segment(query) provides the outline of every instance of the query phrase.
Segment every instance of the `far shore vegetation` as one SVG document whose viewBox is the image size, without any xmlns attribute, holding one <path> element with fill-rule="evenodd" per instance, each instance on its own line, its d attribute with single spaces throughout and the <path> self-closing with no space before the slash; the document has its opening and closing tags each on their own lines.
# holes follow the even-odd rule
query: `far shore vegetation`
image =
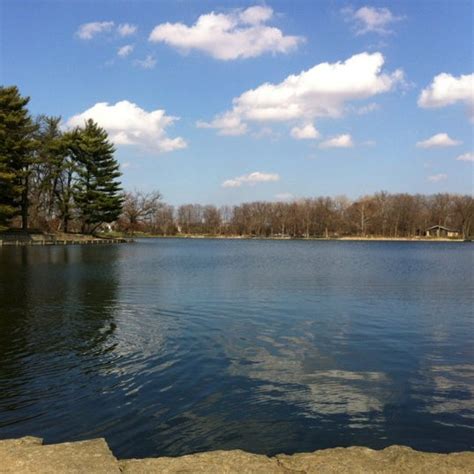
<svg viewBox="0 0 474 474">
<path fill-rule="evenodd" d="M 164 202 L 160 192 L 123 191 L 121 187 L 119 165 L 114 156 L 114 148 L 105 130 L 90 119 L 81 127 L 66 131 L 61 128 L 61 118 L 42 115 L 33 118 L 26 107 L 30 98 L 22 97 L 18 89 L 13 87 L 0 87 L 0 231 L 7 232 L 15 229 L 65 235 L 71 233 L 117 236 L 145 236 L 286 238 L 420 239 L 427 236 L 436 238 L 471 239 L 473 234 L 474 208 L 474 196 L 444 193 L 431 195 L 380 192 L 353 200 L 344 196 L 332 197 L 314 197 L 281 202 L 253 202 L 232 206 L 189 204 L 174 207 Z"/>
</svg>

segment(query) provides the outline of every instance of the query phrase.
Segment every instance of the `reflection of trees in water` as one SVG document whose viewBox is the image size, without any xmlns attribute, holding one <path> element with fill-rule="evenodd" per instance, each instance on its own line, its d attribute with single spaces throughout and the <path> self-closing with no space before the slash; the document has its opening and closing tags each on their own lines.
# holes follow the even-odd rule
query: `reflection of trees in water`
<svg viewBox="0 0 474 474">
<path fill-rule="evenodd" d="M 21 395 L 22 385 L 21 381 L 26 370 L 23 359 L 28 347 L 27 312 L 28 305 L 27 300 L 25 269 L 27 258 L 27 247 L 23 247 L 16 249 L 0 249 L 0 411 L 0 426 L 4 425 L 2 411 L 16 408 L 16 401 Z"/>
<path fill-rule="evenodd" d="M 69 279 L 68 292 L 68 299 L 74 302 L 69 310 L 69 338 L 71 345 L 78 353 L 85 356 L 97 356 L 109 350 L 106 343 L 115 330 L 114 312 L 117 300 L 118 275 L 116 269 L 116 265 L 119 249 L 115 246 L 111 246 L 106 249 L 94 249 L 86 247 L 78 247 L 77 249 L 80 254 L 80 265 L 72 266 L 73 273 Z M 66 323 L 64 327 L 68 327 Z"/>
<path fill-rule="evenodd" d="M 102 357 L 110 348 L 110 339 L 115 330 L 114 311 L 117 294 L 118 277 L 116 267 L 118 248 L 114 246 L 97 248 L 80 247 L 69 247 L 0 249 L 0 426 L 41 414 L 41 409 L 34 407 L 49 398 L 60 397 L 63 391 L 72 390 L 74 385 L 88 384 L 84 378 L 98 370 L 103 362 Z"/>
</svg>

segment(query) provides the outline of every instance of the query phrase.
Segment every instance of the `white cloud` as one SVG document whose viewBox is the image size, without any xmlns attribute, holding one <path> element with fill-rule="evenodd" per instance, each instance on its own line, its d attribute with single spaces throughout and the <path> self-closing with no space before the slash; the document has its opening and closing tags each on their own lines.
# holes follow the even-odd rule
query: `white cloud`
<svg viewBox="0 0 474 474">
<path fill-rule="evenodd" d="M 297 128 L 296 126 L 292 128 L 290 133 L 292 137 L 299 140 L 310 139 L 316 139 L 320 137 L 319 131 L 315 128 L 313 124 L 310 123 Z"/>
<path fill-rule="evenodd" d="M 319 146 L 321 148 L 350 148 L 354 146 L 352 138 L 350 134 L 342 134 L 337 136 L 333 137 L 322 142 Z"/>
<path fill-rule="evenodd" d="M 195 122 L 198 128 L 213 128 L 218 129 L 218 135 L 236 136 L 245 134 L 247 131 L 247 125 L 241 121 L 240 117 L 229 112 L 217 116 L 215 119 L 210 122 L 200 121 Z"/>
<path fill-rule="evenodd" d="M 426 88 L 422 90 L 418 100 L 418 106 L 425 108 L 436 108 L 443 107 L 457 103 L 464 103 L 468 108 L 468 112 L 472 121 L 474 118 L 474 73 L 469 75 L 461 75 L 458 77 L 446 73 L 442 73 L 434 77 L 430 85 Z"/>
<path fill-rule="evenodd" d="M 114 21 L 106 21 L 102 22 L 91 22 L 80 25 L 76 33 L 79 38 L 83 40 L 89 40 L 100 33 L 109 32 L 113 29 L 114 25 Z"/>
<path fill-rule="evenodd" d="M 138 28 L 134 25 L 128 23 L 120 24 L 115 28 L 115 21 L 104 21 L 102 22 L 91 22 L 80 25 L 76 33 L 79 38 L 83 40 L 89 40 L 98 35 L 104 33 L 109 33 L 115 31 L 119 36 L 124 37 L 129 36 L 135 34 Z"/>
<path fill-rule="evenodd" d="M 345 102 L 352 100 L 362 99 L 391 90 L 402 78 L 403 74 L 399 70 L 390 75 L 380 73 L 385 59 L 380 53 L 363 53 L 351 57 L 344 62 L 318 64 L 312 68 L 297 75 L 290 75 L 282 82 L 278 84 L 266 83 L 255 89 L 247 91 L 233 101 L 235 112 L 249 120 L 264 121 L 283 121 L 303 118 L 324 117 L 337 117 L 343 114 Z"/>
<path fill-rule="evenodd" d="M 293 50 L 304 40 L 297 36 L 285 36 L 280 29 L 265 25 L 273 16 L 273 10 L 267 6 L 255 6 L 242 10 L 235 10 L 227 14 L 213 12 L 200 16 L 194 25 L 188 26 L 182 23 L 165 23 L 157 25 L 148 37 L 151 42 L 162 42 L 184 51 L 195 49 L 203 52 L 218 60 L 230 60 L 256 57 L 268 52 L 275 53 L 287 53 Z"/>
<path fill-rule="evenodd" d="M 438 133 L 427 139 L 422 141 L 417 142 L 416 146 L 420 148 L 427 148 L 446 147 L 455 146 L 460 144 L 463 142 L 450 138 L 448 134 L 444 133 Z"/>
<path fill-rule="evenodd" d="M 474 152 L 468 152 L 463 154 L 462 154 L 457 157 L 456 160 L 463 161 L 474 161 Z"/>
<path fill-rule="evenodd" d="M 130 167 L 131 165 L 131 163 L 129 162 L 125 162 L 120 165 L 122 169 L 126 169 Z"/>
<path fill-rule="evenodd" d="M 429 176 L 428 176 L 427 180 L 433 183 L 437 183 L 446 180 L 448 177 L 448 175 L 443 173 L 438 174 Z"/>
<path fill-rule="evenodd" d="M 152 69 L 155 67 L 156 63 L 156 59 L 151 55 L 147 55 L 145 59 L 141 60 L 138 59 L 134 61 L 135 65 L 144 69 Z"/>
<path fill-rule="evenodd" d="M 318 117 L 330 117 L 334 118 L 342 116 L 347 109 L 346 105 L 349 101 L 366 99 L 375 95 L 390 91 L 403 81 L 403 72 L 399 70 L 389 74 L 381 72 L 385 60 L 381 53 L 364 53 L 353 56 L 343 62 L 319 64 L 299 74 L 289 76 L 279 84 L 265 83 L 254 89 L 249 90 L 233 99 L 233 109 L 218 115 L 212 122 L 201 122 L 201 126 L 219 129 L 221 134 L 241 134 L 246 132 L 246 121 L 260 122 L 288 122 L 301 121 L 308 124 Z"/>
<path fill-rule="evenodd" d="M 167 137 L 166 129 L 176 121 L 178 117 L 167 116 L 164 110 L 154 110 L 149 112 L 126 100 L 112 104 L 104 102 L 98 103 L 85 111 L 72 117 L 65 124 L 70 127 L 83 126 L 85 121 L 90 118 L 97 122 L 100 126 L 106 129 L 112 142 L 116 145 L 135 145 L 152 152 L 166 152 L 186 148 L 187 144 L 182 137 L 171 138 Z"/>
<path fill-rule="evenodd" d="M 118 25 L 117 30 L 118 34 L 122 37 L 130 36 L 136 33 L 138 28 L 136 25 L 134 25 L 127 23 L 122 24 Z"/>
<path fill-rule="evenodd" d="M 125 45 L 119 48 L 118 47 L 117 55 L 120 57 L 125 57 L 129 55 L 133 52 L 134 46 L 129 44 L 130 45 Z"/>
<path fill-rule="evenodd" d="M 368 33 L 388 34 L 392 32 L 388 27 L 393 23 L 401 20 L 403 17 L 394 15 L 388 8 L 380 8 L 365 6 L 355 10 L 350 7 L 342 9 L 342 13 L 346 21 L 354 24 L 354 30 L 357 35 L 362 35 Z"/>
<path fill-rule="evenodd" d="M 239 13 L 239 17 L 240 21 L 244 24 L 256 25 L 267 22 L 271 19 L 273 15 L 273 9 L 267 6 L 253 6 Z"/>
<path fill-rule="evenodd" d="M 278 174 L 268 173 L 264 173 L 256 171 L 249 174 L 240 176 L 232 179 L 227 180 L 222 183 L 222 187 L 229 187 L 233 188 L 236 187 L 240 187 L 245 184 L 250 185 L 254 185 L 261 182 L 272 182 L 279 181 L 280 178 Z"/>
</svg>

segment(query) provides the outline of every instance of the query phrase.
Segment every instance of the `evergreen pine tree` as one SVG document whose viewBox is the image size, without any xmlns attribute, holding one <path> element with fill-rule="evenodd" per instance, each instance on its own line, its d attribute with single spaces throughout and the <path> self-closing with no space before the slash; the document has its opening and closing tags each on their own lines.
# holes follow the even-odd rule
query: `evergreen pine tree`
<svg viewBox="0 0 474 474">
<path fill-rule="evenodd" d="M 0 86 L 0 223 L 5 223 L 11 218 L 18 214 L 22 214 L 22 227 L 26 230 L 28 226 L 28 190 L 29 168 L 31 162 L 34 145 L 33 134 L 36 128 L 26 107 L 29 101 L 29 97 L 21 97 L 18 88 L 14 86 L 8 87 Z"/>
<path fill-rule="evenodd" d="M 103 223 L 109 223 L 117 220 L 121 212 L 123 200 L 120 183 L 117 179 L 121 176 L 118 163 L 114 157 L 114 147 L 108 140 L 108 136 L 105 130 L 98 126 L 93 120 L 89 119 L 83 128 L 78 129 L 74 132 L 71 147 L 72 154 L 78 165 L 77 170 L 77 182 L 75 188 L 74 199 L 83 223 L 82 228 L 83 232 L 93 232 Z"/>
</svg>

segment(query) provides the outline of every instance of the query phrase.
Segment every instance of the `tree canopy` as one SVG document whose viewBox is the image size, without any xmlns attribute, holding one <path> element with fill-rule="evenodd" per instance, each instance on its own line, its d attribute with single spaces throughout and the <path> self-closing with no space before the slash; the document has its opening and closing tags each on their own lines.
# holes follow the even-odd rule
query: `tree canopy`
<svg viewBox="0 0 474 474">
<path fill-rule="evenodd" d="M 4 223 L 9 219 L 21 213 L 24 229 L 28 224 L 28 191 L 29 169 L 33 155 L 34 145 L 33 135 L 36 128 L 27 108 L 29 97 L 22 97 L 16 86 L 6 87 L 0 86 L 0 222 Z"/>
<path fill-rule="evenodd" d="M 105 130 L 89 119 L 86 123 L 84 128 L 76 130 L 72 137 L 71 144 L 71 152 L 74 159 L 79 165 L 77 169 L 77 178 L 74 193 L 74 199 L 83 224 L 83 232 L 93 231 L 100 224 L 115 221 L 121 214 L 123 198 L 121 194 L 120 184 L 117 180 L 121 175 L 118 162 L 114 158 L 114 147 L 109 141 Z"/>
<path fill-rule="evenodd" d="M 110 142 L 106 131 L 90 119 L 81 127 L 65 132 L 61 128 L 61 117 L 39 116 L 34 122 L 27 109 L 29 98 L 22 97 L 16 87 L 0 87 L 0 224 L 12 224 L 20 214 L 22 228 L 27 230 L 30 216 L 35 226 L 52 230 L 69 231 L 71 221 L 84 232 L 94 232 L 101 224 L 116 221 L 122 212 L 123 194 L 121 189 L 119 165 L 114 156 L 114 147 Z"/>
</svg>

